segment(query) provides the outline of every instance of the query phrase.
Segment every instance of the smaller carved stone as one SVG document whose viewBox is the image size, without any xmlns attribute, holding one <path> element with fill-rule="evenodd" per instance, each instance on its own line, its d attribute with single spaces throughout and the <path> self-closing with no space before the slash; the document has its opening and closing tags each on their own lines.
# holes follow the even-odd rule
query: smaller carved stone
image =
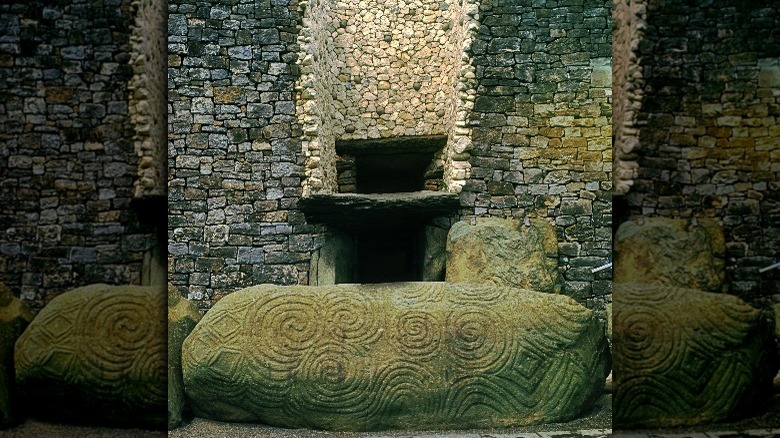
<svg viewBox="0 0 780 438">
<path fill-rule="evenodd" d="M 722 227 L 718 221 L 710 219 L 700 219 L 697 225 L 692 225 L 690 220 L 661 218 L 645 218 L 642 224 L 630 220 L 620 225 L 615 237 L 615 246 L 614 281 L 669 285 L 713 292 L 719 292 L 723 283 L 725 243 Z"/>
<path fill-rule="evenodd" d="M 23 302 L 13 296 L 9 288 L 0 282 L 0 428 L 10 427 L 18 420 L 15 392 L 15 379 L 13 361 L 13 350 L 15 342 L 33 318 L 30 308 Z"/>
<path fill-rule="evenodd" d="M 539 218 L 530 221 L 530 226 L 519 226 L 515 221 L 493 218 L 479 218 L 475 226 L 464 222 L 457 222 L 451 227 L 447 242 L 446 282 L 464 282 L 524 288 L 542 292 L 559 292 L 561 283 L 558 267 L 557 240 L 553 226 L 549 221 Z"/>
</svg>

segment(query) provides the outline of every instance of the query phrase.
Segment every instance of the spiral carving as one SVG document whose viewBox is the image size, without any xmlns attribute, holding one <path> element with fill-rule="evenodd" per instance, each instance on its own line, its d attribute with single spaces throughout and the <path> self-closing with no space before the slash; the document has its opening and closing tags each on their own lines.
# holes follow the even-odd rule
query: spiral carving
<svg viewBox="0 0 780 438">
<path fill-rule="evenodd" d="M 39 407 L 41 412 L 55 411 L 71 418 L 100 416 L 105 422 L 118 425 L 128 424 L 161 427 L 165 423 L 164 407 L 167 402 L 167 332 L 164 288 L 129 286 L 110 286 L 98 284 L 76 289 L 60 295 L 42 309 L 16 344 L 15 365 L 20 392 Z M 51 387 L 61 388 L 52 394 Z"/>
<path fill-rule="evenodd" d="M 562 420 L 574 417 L 597 396 L 606 373 L 606 344 L 603 329 L 592 314 L 580 305 L 576 324 L 556 324 L 555 319 L 575 311 L 570 299 L 560 296 L 549 297 L 518 289 L 436 283 L 402 283 L 373 285 L 341 285 L 317 287 L 261 285 L 227 295 L 210 310 L 184 342 L 182 359 L 185 388 L 197 415 L 224 421 L 258 421 L 277 426 L 339 430 L 496 427 Z M 566 379 L 550 379 L 548 370 L 563 368 L 572 376 Z M 564 393 L 565 400 L 556 399 L 556 406 L 522 401 L 545 399 Z M 240 353 L 242 362 L 222 360 L 225 353 Z M 546 326 L 537 326 L 537 318 L 548 320 Z M 237 385 L 246 389 L 238 395 L 233 390 Z M 552 337 L 540 333 L 549 330 L 557 331 Z M 228 326 L 224 323 L 228 318 L 237 322 Z"/>
<path fill-rule="evenodd" d="M 767 364 L 772 342 L 757 311 L 735 297 L 661 285 L 616 284 L 614 288 L 614 367 L 616 387 L 613 420 L 621 427 L 659 427 L 695 424 L 725 419 L 750 407 L 749 400 L 760 400 L 762 390 L 775 374 Z"/>
<path fill-rule="evenodd" d="M 437 355 L 442 341 L 441 326 L 430 313 L 416 310 L 411 310 L 399 316 L 397 327 L 397 346 L 412 359 L 422 361 L 429 360 Z"/>
</svg>

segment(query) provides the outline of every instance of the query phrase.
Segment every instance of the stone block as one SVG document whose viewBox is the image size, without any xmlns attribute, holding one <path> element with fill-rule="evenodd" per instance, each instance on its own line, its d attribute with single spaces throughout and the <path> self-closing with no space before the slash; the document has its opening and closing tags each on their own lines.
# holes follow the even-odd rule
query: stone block
<svg viewBox="0 0 780 438">
<path fill-rule="evenodd" d="M 13 296 L 8 287 L 0 282 L 0 429 L 11 426 L 19 420 L 13 359 L 14 344 L 33 318 L 33 314 L 26 304 Z"/>
<path fill-rule="evenodd" d="M 544 292 L 555 292 L 560 290 L 562 280 L 558 271 L 558 248 L 554 225 L 545 219 L 539 218 L 532 219 L 529 226 L 519 226 L 515 221 L 493 218 L 478 218 L 475 226 L 464 222 L 457 222 L 450 228 L 447 243 L 446 282 L 463 282 L 518 287 Z"/>
<path fill-rule="evenodd" d="M 464 284 L 408 283 L 318 286 L 259 285 L 226 295 L 206 314 L 183 344 L 182 361 L 185 389 L 196 415 L 221 421 L 260 422 L 279 427 L 361 431 L 393 429 L 455 429 L 501 427 L 567 421 L 586 411 L 601 393 L 609 368 L 603 324 L 593 313 L 566 296 L 502 287 Z"/>
<path fill-rule="evenodd" d="M 21 399 L 38 415 L 59 421 L 153 428 L 165 428 L 164 408 L 167 398 L 165 369 L 167 365 L 165 297 L 164 287 L 114 286 L 94 284 L 69 291 L 54 298 L 34 319 L 16 343 L 15 354 L 16 379 Z"/>
<path fill-rule="evenodd" d="M 615 282 L 629 282 L 659 284 L 709 291 L 720 291 L 724 277 L 724 267 L 725 241 L 722 226 L 717 220 L 699 218 L 697 226 L 693 226 L 689 220 L 654 217 L 644 219 L 644 223 L 640 224 L 634 221 L 628 221 L 621 224 L 615 236 L 615 260 L 613 271 Z"/>
<path fill-rule="evenodd" d="M 661 285 L 614 283 L 613 358 L 615 392 L 613 403 L 613 425 L 622 428 L 656 428 L 699 424 L 725 420 L 756 412 L 771 397 L 772 379 L 777 369 L 771 323 L 761 313 L 735 296 Z"/>
<path fill-rule="evenodd" d="M 194 303 L 181 296 L 176 288 L 168 283 L 168 429 L 174 429 L 181 423 L 183 411 L 185 407 L 185 397 L 181 366 L 181 354 L 183 342 L 201 318 L 201 314 Z"/>
</svg>

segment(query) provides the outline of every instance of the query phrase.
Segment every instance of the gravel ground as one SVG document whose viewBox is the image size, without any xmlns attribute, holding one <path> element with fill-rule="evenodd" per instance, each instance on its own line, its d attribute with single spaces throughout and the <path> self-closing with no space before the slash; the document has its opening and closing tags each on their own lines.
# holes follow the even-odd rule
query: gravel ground
<svg viewBox="0 0 780 438">
<path fill-rule="evenodd" d="M 169 437 L 174 438 L 231 438 L 235 437 L 270 438 L 274 437 L 285 438 L 321 438 L 325 437 L 338 438 L 377 438 L 381 437 L 396 438 L 416 436 L 417 437 L 459 437 L 468 436 L 479 437 L 503 435 L 520 436 L 525 433 L 544 432 L 571 431 L 576 433 L 565 436 L 581 436 L 574 431 L 611 429 L 611 395 L 605 395 L 599 401 L 594 410 L 584 417 L 567 423 L 557 424 L 546 424 L 523 428 L 484 430 L 452 431 L 425 431 L 421 432 L 397 431 L 367 433 L 325 432 L 300 429 L 286 429 L 276 428 L 254 424 L 234 423 L 223 423 L 200 418 L 196 418 L 179 428 L 169 432 Z"/>
</svg>

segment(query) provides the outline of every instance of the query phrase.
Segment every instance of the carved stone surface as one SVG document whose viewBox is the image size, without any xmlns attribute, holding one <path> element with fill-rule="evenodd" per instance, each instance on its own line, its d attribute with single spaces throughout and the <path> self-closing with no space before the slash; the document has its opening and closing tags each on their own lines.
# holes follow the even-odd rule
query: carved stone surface
<svg viewBox="0 0 780 438">
<path fill-rule="evenodd" d="M 544 292 L 556 292 L 560 289 L 561 281 L 558 270 L 557 240 L 554 227 L 549 221 L 541 219 L 532 220 L 529 227 L 518 226 L 517 222 L 494 218 L 479 218 L 475 226 L 464 222 L 457 222 L 451 228 L 448 236 L 447 247 L 446 281 L 475 283 L 524 288 Z"/>
<path fill-rule="evenodd" d="M 88 422 L 124 426 L 165 428 L 167 342 L 166 341 L 165 291 L 163 287 L 117 286 L 96 284 L 72 290 L 58 296 L 42 309 L 17 342 L 15 349 L 16 376 L 20 394 L 29 405 L 34 406 L 36 414 L 62 421 Z"/>
<path fill-rule="evenodd" d="M 591 405 L 601 392 L 609 368 L 603 326 L 593 313 L 566 296 L 539 293 L 505 287 L 439 283 L 395 283 L 312 287 L 260 285 L 226 295 L 204 317 L 183 344 L 182 360 L 185 389 L 196 415 L 222 421 L 261 422 L 280 427 L 346 430 L 487 428 L 571 420 Z"/>
<path fill-rule="evenodd" d="M 722 225 L 715 219 L 700 219 L 697 226 L 692 226 L 689 220 L 654 217 L 644 219 L 642 225 L 630 220 L 621 224 L 615 236 L 615 262 L 613 266 L 613 281 L 618 282 L 630 282 L 668 285 L 715 292 L 719 292 L 723 283 L 725 243 Z"/>
<path fill-rule="evenodd" d="M 182 343 L 202 317 L 194 303 L 181 296 L 176 288 L 169 284 L 168 289 L 168 430 L 175 428 L 182 422 L 182 414 L 185 404 L 184 386 L 182 381 L 181 360 Z"/>
<path fill-rule="evenodd" d="M 650 428 L 707 423 L 753 412 L 771 392 L 771 384 L 776 368 L 771 328 L 759 312 L 734 296 L 659 285 L 620 284 L 614 283 L 613 351 L 615 387 L 613 406 L 613 421 L 616 427 Z"/>
<path fill-rule="evenodd" d="M 0 282 L 0 428 L 11 426 L 18 420 L 15 389 L 15 378 L 13 360 L 13 354 L 14 344 L 32 319 L 33 315 L 29 307 L 23 302 L 13 296 L 9 288 Z"/>
</svg>

